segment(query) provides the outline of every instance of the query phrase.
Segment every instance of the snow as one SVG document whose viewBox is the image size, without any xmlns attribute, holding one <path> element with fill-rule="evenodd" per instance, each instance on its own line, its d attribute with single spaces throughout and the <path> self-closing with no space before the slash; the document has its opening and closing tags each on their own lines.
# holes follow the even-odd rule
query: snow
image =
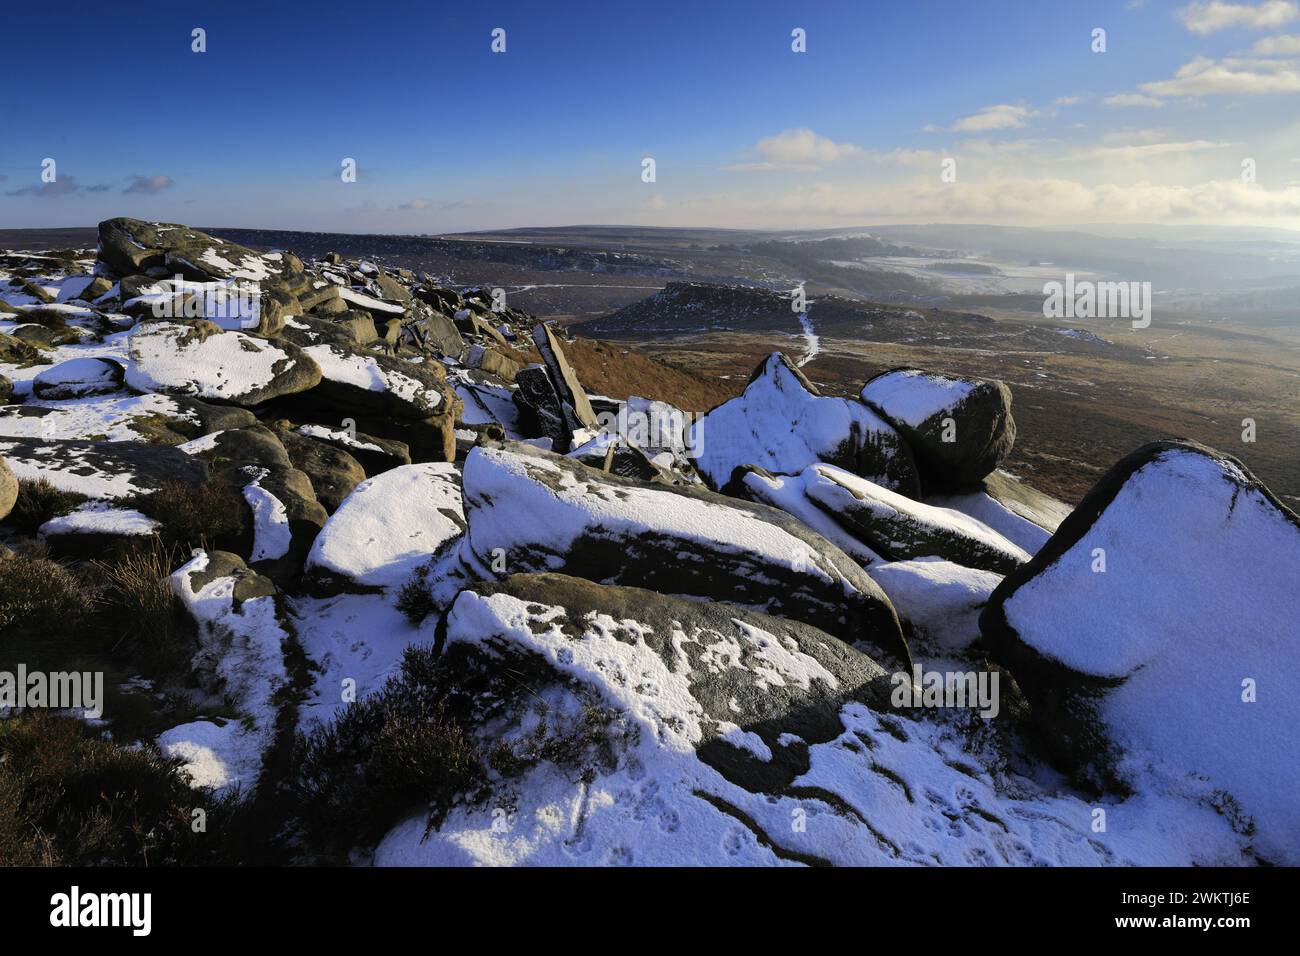
<svg viewBox="0 0 1300 956">
<path fill-rule="evenodd" d="M 874 564 L 867 569 L 868 573 L 885 592 L 901 618 L 911 623 L 941 651 L 950 653 L 964 651 L 980 636 L 978 618 L 992 591 L 1002 580 L 1002 576 L 987 571 L 965 567 L 936 557 L 923 557 L 910 560 Z"/>
<path fill-rule="evenodd" d="M 764 476 L 750 471 L 742 481 L 756 500 L 787 512 L 830 541 L 865 567 L 884 560 L 857 538 L 847 532 L 825 511 L 812 502 L 806 495 L 802 476 Z"/>
<path fill-rule="evenodd" d="M 59 439 L 98 439 L 110 441 L 140 440 L 141 436 L 133 426 L 139 420 L 161 417 L 197 424 L 197 418 L 190 412 L 184 411 L 170 398 L 158 394 L 124 395 L 119 394 L 58 401 L 30 399 L 22 405 L 0 406 L 0 437 Z M 30 414 L 33 409 L 49 410 L 42 414 Z"/>
<path fill-rule="evenodd" d="M 1110 824 L 1105 832 L 1090 832 L 1096 802 L 1021 776 L 994 779 L 946 726 L 875 713 L 860 703 L 847 704 L 838 714 L 844 731 L 833 740 L 808 747 L 809 767 L 785 792 L 753 793 L 731 782 L 695 755 L 707 716 L 691 691 L 683 655 L 671 665 L 644 643 L 644 624 L 590 615 L 578 623 L 578 639 L 568 638 L 557 624 L 565 609 L 503 596 L 464 592 L 447 615 L 447 643 L 469 642 L 492 655 L 518 651 L 539 655 L 558 674 L 594 692 L 627 723 L 629 732 L 617 737 L 616 765 L 574 780 L 546 764 L 523 777 L 496 806 L 458 806 L 428 835 L 423 813 L 394 826 L 374 852 L 375 865 L 789 866 L 808 858 L 844 865 L 1180 865 L 1242 862 L 1242 841 L 1199 794 L 1155 792 L 1104 802 Z M 717 728 L 729 743 L 771 760 L 771 750 L 743 725 L 723 724 Z M 545 689 L 542 701 L 554 716 L 572 713 L 579 700 L 555 686 Z M 781 680 L 800 679 L 798 670 L 775 664 Z M 491 740 L 510 736 L 510 727 L 496 727 Z M 729 667 L 725 652 L 714 658 Z"/>
<path fill-rule="evenodd" d="M 801 368 L 810 363 L 821 352 L 819 336 L 815 332 L 810 316 L 807 311 L 799 313 L 799 320 L 806 345 L 805 355 L 798 361 L 797 366 Z"/>
<path fill-rule="evenodd" d="M 566 554 L 578 539 L 590 533 L 615 539 L 653 533 L 698 544 L 712 551 L 755 554 L 772 563 L 789 565 L 792 555 L 807 553 L 808 544 L 781 528 L 746 511 L 652 487 L 620 486 L 616 493 L 602 480 L 585 481 L 542 456 L 525 456 L 503 448 L 475 447 L 465 461 L 464 480 L 466 513 L 470 523 L 469 540 L 480 559 L 496 548 L 534 555 L 538 563 L 560 571 Z M 831 581 L 831 575 L 814 560 L 809 562 L 806 573 Z"/>
<path fill-rule="evenodd" d="M 917 429 L 928 419 L 939 413 L 952 411 L 974 391 L 975 385 L 969 381 L 915 369 L 905 369 L 883 374 L 869 381 L 860 392 L 861 399 L 880 409 L 894 421 Z"/>
<path fill-rule="evenodd" d="M 309 424 L 300 426 L 297 430 L 299 434 L 313 438 L 340 443 L 357 450 L 381 452 L 384 450 L 380 446 L 373 443 L 357 440 L 350 431 L 339 429 L 333 429 L 319 425 Z"/>
<path fill-rule="evenodd" d="M 99 393 L 120 388 L 115 379 L 116 369 L 108 363 L 95 358 L 77 358 L 61 362 L 38 373 L 33 380 L 34 385 L 45 387 L 57 387 L 72 397 L 76 393 Z"/>
<path fill-rule="evenodd" d="M 141 289 L 140 294 L 123 302 L 123 308 L 139 305 L 148 306 L 156 317 L 179 318 L 204 318 L 227 330 L 256 329 L 260 321 L 261 294 L 259 288 L 243 279 L 229 279 L 200 282 L 175 277 L 159 280 Z M 192 300 L 178 307 L 174 304 L 176 297 L 183 294 L 194 296 Z M 182 314 L 164 315 L 163 309 L 176 309 Z"/>
<path fill-rule="evenodd" d="M 895 431 L 863 403 L 842 398 L 815 396 L 808 392 L 775 353 L 768 359 L 762 373 L 749 384 L 742 395 L 719 406 L 693 424 L 690 443 L 696 455 L 696 465 L 715 488 L 725 485 L 738 465 L 753 464 L 774 473 L 796 474 L 812 463 L 831 458 L 851 441 L 872 441 L 885 436 L 891 441 L 897 438 Z"/>
<path fill-rule="evenodd" d="M 307 573 L 336 576 L 364 587 L 393 588 L 406 584 L 418 566 L 464 528 L 459 467 L 453 463 L 427 463 L 399 466 L 358 484 L 330 518 L 315 540 L 306 562 Z"/>
<path fill-rule="evenodd" d="M 349 288 L 340 287 L 339 293 L 342 298 L 351 304 L 373 313 L 386 313 L 396 317 L 405 314 L 405 307 L 390 303 L 361 293 Z"/>
<path fill-rule="evenodd" d="M 243 487 L 242 494 L 253 515 L 254 533 L 254 543 L 250 561 L 272 560 L 281 558 L 287 554 L 292 543 L 292 534 L 285 505 L 272 493 L 259 484 L 266 475 L 265 469 L 257 469 L 259 475 Z"/>
<path fill-rule="evenodd" d="M 103 502 L 94 502 L 83 505 L 66 515 L 54 517 L 40 526 L 39 537 L 49 537 L 64 534 L 106 534 L 122 536 L 149 535 L 158 530 L 160 526 L 158 522 L 133 509 L 112 507 Z"/>
<path fill-rule="evenodd" d="M 137 477 L 124 463 L 119 470 L 105 470 L 99 467 L 81 449 L 73 450 L 65 446 L 47 445 L 25 449 L 23 454 L 31 457 L 19 457 L 16 444 L 0 439 L 0 457 L 4 458 L 18 479 L 28 481 L 47 480 L 60 490 L 74 492 L 95 499 L 119 499 L 152 493 L 156 488 L 137 483 Z"/>
<path fill-rule="evenodd" d="M 131 333 L 129 349 L 131 358 L 126 374 L 127 385 L 142 391 L 171 391 L 207 399 L 230 400 L 266 386 L 294 363 L 289 354 L 265 339 L 254 338 L 237 331 L 227 331 L 198 340 L 192 326 L 162 321 L 141 324 Z M 181 344 L 181 338 L 190 338 L 189 343 Z"/>
<path fill-rule="evenodd" d="M 420 402 L 432 408 L 438 407 L 443 399 L 440 392 L 424 385 L 421 381 L 381 364 L 375 356 L 345 351 L 329 344 L 309 346 L 303 350 L 321 367 L 323 377 L 328 380 L 375 392 L 389 392 L 406 401 L 413 403 Z"/>
<path fill-rule="evenodd" d="M 1300 805 L 1294 797 L 1300 783 L 1300 676 L 1296 624 L 1300 617 L 1300 533 L 1260 492 L 1243 487 L 1241 472 L 1230 464 L 1193 451 L 1167 451 L 1135 472 L 1080 540 L 1016 590 L 1004 604 L 1007 622 L 1033 649 L 1082 673 L 1124 682 L 1105 694 L 1098 713 L 1132 768 L 1149 761 L 1173 774 L 1197 773 L 1236 796 L 1256 820 L 1258 844 L 1270 855 L 1293 866 L 1300 861 Z M 1243 680 L 1257 681 L 1258 701 L 1243 702 Z M 1106 572 L 1093 573 L 1094 549 L 1105 551 Z"/>
<path fill-rule="evenodd" d="M 235 718 L 221 726 L 209 721 L 195 721 L 171 729 L 158 737 L 161 747 L 185 758 L 197 785 L 214 785 L 221 794 L 237 789 L 245 796 L 260 774 L 261 756 L 274 737 L 276 717 L 275 693 L 288 682 L 281 645 L 288 638 L 278 619 L 274 597 L 252 598 L 234 606 L 234 577 L 218 577 L 195 589 L 190 575 L 206 571 L 210 560 L 207 553 L 200 553 L 170 576 L 173 590 L 199 625 L 200 648 L 193 660 L 194 669 L 205 678 L 204 686 L 213 690 L 214 704 L 233 709 Z"/>
<path fill-rule="evenodd" d="M 1052 532 L 1013 510 L 1007 505 L 982 491 L 958 495 L 936 496 L 927 499 L 927 504 L 937 507 L 960 512 L 992 529 L 1031 555 L 1035 554 L 1051 536 Z M 1035 515 L 1040 521 L 1058 524 L 1061 518 L 1055 515 Z M 1035 514 L 1022 504 L 1021 509 Z M 1068 514 L 1068 508 L 1062 507 Z"/>
</svg>

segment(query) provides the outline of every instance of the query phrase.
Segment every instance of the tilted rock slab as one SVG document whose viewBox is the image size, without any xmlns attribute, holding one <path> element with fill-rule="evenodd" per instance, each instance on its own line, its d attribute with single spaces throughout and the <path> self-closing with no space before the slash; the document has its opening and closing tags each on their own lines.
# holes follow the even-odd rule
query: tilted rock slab
<svg viewBox="0 0 1300 956">
<path fill-rule="evenodd" d="M 1031 559 L 1029 554 L 984 524 L 957 511 L 931 506 L 905 497 L 833 466 L 813 465 L 802 474 L 804 493 L 847 530 L 877 553 L 894 561 L 926 556 L 937 556 L 968 567 L 1006 574 Z"/>
</svg>

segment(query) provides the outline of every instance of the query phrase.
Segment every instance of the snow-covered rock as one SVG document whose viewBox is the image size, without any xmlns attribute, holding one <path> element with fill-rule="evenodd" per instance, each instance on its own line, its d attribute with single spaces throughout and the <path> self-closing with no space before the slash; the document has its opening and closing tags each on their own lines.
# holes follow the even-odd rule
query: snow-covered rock
<svg viewBox="0 0 1300 956">
<path fill-rule="evenodd" d="M 1017 431 L 1011 412 L 1011 394 L 1006 385 L 998 381 L 946 375 L 910 368 L 886 371 L 866 382 L 859 396 L 897 429 L 911 446 L 925 486 L 976 481 L 993 471 L 1011 452 Z"/>
<path fill-rule="evenodd" d="M 126 383 L 140 391 L 172 393 L 246 406 L 255 406 L 276 397 L 310 389 L 322 379 L 320 367 L 298 347 L 288 343 L 257 338 L 238 331 L 227 331 L 202 320 L 193 322 L 157 321 L 141 322 L 130 334 Z"/>
<path fill-rule="evenodd" d="M 39 372 L 33 379 L 32 392 L 35 397 L 46 400 L 61 400 L 87 397 L 115 392 L 122 388 L 125 370 L 119 362 L 108 358 L 90 357 L 65 361 Z"/>
<path fill-rule="evenodd" d="M 939 654 L 960 654 L 980 637 L 979 616 L 993 591 L 1003 579 L 1001 575 L 960 565 L 934 556 L 908 560 L 876 563 L 868 568 L 868 572 L 890 599 L 902 620 L 911 625 L 921 645 Z M 914 655 L 919 650 L 915 639 L 913 645 Z"/>
<path fill-rule="evenodd" d="M 502 447 L 477 447 L 468 454 L 464 471 L 464 506 L 468 527 L 466 543 L 479 563 L 512 572 L 557 571 L 580 577 L 739 604 L 808 623 L 851 642 L 863 640 L 905 660 L 908 654 L 892 606 L 859 565 L 837 547 L 785 513 L 763 505 L 724 497 L 698 487 L 649 484 L 608 475 L 571 460 L 520 443 Z"/>
<path fill-rule="evenodd" d="M 162 525 L 134 509 L 113 506 L 101 501 L 91 501 L 64 515 L 55 517 L 43 523 L 38 530 L 38 536 L 56 555 L 100 559 L 112 556 L 118 547 L 145 539 L 159 531 Z"/>
<path fill-rule="evenodd" d="M 306 584 L 314 593 L 322 595 L 347 590 L 370 590 L 400 587 L 409 581 L 415 569 L 465 528 L 459 466 L 451 463 L 425 463 L 397 467 L 359 484 L 327 521 L 308 554 L 304 575 Z"/>
<path fill-rule="evenodd" d="M 727 486 L 737 468 L 752 464 L 775 474 L 797 474 L 815 462 L 831 463 L 909 496 L 919 495 L 919 485 L 909 449 L 895 430 L 867 406 L 856 400 L 823 396 L 782 353 L 773 353 L 756 369 L 743 394 L 715 408 L 692 425 L 691 444 L 697 469 L 715 490 Z"/>
<path fill-rule="evenodd" d="M 131 442 L 120 442 L 2 438 L 0 442 L 0 453 L 18 478 L 32 481 L 46 479 L 57 488 L 99 499 L 119 499 L 154 493 L 166 480 L 198 485 L 208 480 L 207 466 L 174 447 Z"/>
<path fill-rule="evenodd" d="M 918 502 L 833 466 L 811 465 L 802 475 L 805 494 L 845 528 L 879 554 L 893 560 L 935 556 L 969 567 L 1005 574 L 1029 560 L 1029 554 L 984 524 L 959 512 Z"/>
<path fill-rule="evenodd" d="M 564 765 L 524 757 L 524 773 L 498 782 L 490 800 L 461 802 L 432 828 L 425 812 L 391 829 L 373 854 L 378 865 L 1025 865 L 1172 864 L 1241 862 L 1241 840 L 1211 807 L 1189 800 L 1139 798 L 1108 802 L 1109 828 L 1093 834 L 1094 804 L 1019 776 L 994 778 L 946 727 L 890 713 L 878 692 L 887 675 L 868 658 L 809 627 L 730 608 L 547 575 L 519 577 L 462 592 L 447 617 L 443 663 L 460 676 L 456 686 L 485 687 L 474 699 L 483 712 L 478 732 L 485 746 L 532 754 L 537 733 L 585 741 L 581 749 L 570 745 Z"/>
<path fill-rule="evenodd" d="M 1262 858 L 1295 866 L 1300 859 L 1300 643 L 1300 521 L 1234 458 L 1186 442 L 1161 442 L 1139 448 L 1105 475 L 1029 565 L 1010 575 L 994 593 L 980 623 L 992 654 L 1015 674 L 1055 755 L 1076 771 L 1104 783 L 1138 789 L 1149 779 L 1201 778 L 1221 793 L 1223 813 L 1254 829 L 1254 843 Z"/>
<path fill-rule="evenodd" d="M 1038 491 L 1004 471 L 998 470 L 990 474 L 968 489 L 928 497 L 925 503 L 961 512 L 983 523 L 1032 555 L 1036 553 L 1071 511 L 1070 506 Z"/>
</svg>

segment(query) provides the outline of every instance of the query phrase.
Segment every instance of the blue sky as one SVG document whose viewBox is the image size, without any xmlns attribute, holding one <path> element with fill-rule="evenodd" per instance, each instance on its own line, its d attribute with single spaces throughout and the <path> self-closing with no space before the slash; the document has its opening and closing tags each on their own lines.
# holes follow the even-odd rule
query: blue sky
<svg viewBox="0 0 1300 956">
<path fill-rule="evenodd" d="M 121 214 L 213 225 L 412 232 L 600 222 L 796 228 L 902 221 L 1042 222 L 1155 221 L 1300 226 L 1300 9 L 1289 0 L 1255 3 L 1115 2 L 779 2 L 246 3 L 70 4 L 7 13 L 6 88 L 0 115 L 0 226 L 80 225 Z M 345 156 L 358 161 L 359 180 L 345 184 L 338 175 Z M 807 31 L 807 53 L 792 53 L 790 31 Z M 190 51 L 194 27 L 206 29 L 207 52 Z M 492 54 L 490 32 L 506 30 L 506 53 Z M 45 158 L 56 160 L 56 183 L 40 180 Z M 656 182 L 641 181 L 645 156 L 656 161 Z M 1091 50 L 1095 27 L 1106 29 L 1106 52 Z M 940 178 L 945 159 L 955 160 L 955 182 Z M 1242 182 L 1244 160 L 1254 160 L 1255 182 Z"/>
</svg>

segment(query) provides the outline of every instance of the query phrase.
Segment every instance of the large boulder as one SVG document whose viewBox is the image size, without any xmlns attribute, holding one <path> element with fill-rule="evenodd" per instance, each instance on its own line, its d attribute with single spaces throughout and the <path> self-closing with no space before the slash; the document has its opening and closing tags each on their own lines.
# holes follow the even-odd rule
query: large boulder
<svg viewBox="0 0 1300 956">
<path fill-rule="evenodd" d="M 897 432 L 870 409 L 857 400 L 824 396 L 782 353 L 773 353 L 756 368 L 743 394 L 720 405 L 695 422 L 690 433 L 697 470 L 716 490 L 728 486 L 738 468 L 752 464 L 774 474 L 797 474 L 815 462 L 827 462 L 909 496 L 918 496 L 920 489 L 910 451 Z"/>
<path fill-rule="evenodd" d="M 968 567 L 1006 574 L 1029 560 L 1029 554 L 987 526 L 959 512 L 923 504 L 832 466 L 814 464 L 802 474 L 804 493 L 843 527 L 879 554 L 893 561 L 928 556 L 939 557 Z"/>
<path fill-rule="evenodd" d="M 530 365 L 516 372 L 515 380 L 516 388 L 511 397 L 517 411 L 515 418 L 518 428 L 528 437 L 549 439 L 554 450 L 558 452 L 568 452 L 572 441 L 572 432 L 552 380 L 544 367 L 539 365 Z"/>
<path fill-rule="evenodd" d="M 328 513 L 318 500 L 309 476 L 294 466 L 276 431 L 260 425 L 214 433 L 187 443 L 180 448 L 195 458 L 208 462 L 214 473 L 239 488 L 250 515 L 251 540 L 243 543 L 242 551 L 248 555 L 249 564 L 278 583 L 288 585 L 296 581 L 315 538 L 327 520 Z"/>
<path fill-rule="evenodd" d="M 1145 790 L 1144 784 L 1187 786 L 1203 779 L 1203 793 L 1244 829 L 1262 858 L 1291 865 L 1300 864 L 1300 804 L 1295 799 L 1300 763 L 1300 588 L 1300 518 L 1279 502 L 1239 461 L 1190 442 L 1159 442 L 1142 447 L 1119 462 L 1101 479 L 1031 562 L 1012 574 L 994 591 L 980 622 L 991 655 L 1013 672 L 1029 700 L 1046 746 L 1065 766 L 1096 784 Z"/>
<path fill-rule="evenodd" d="M 0 457 L 0 521 L 8 516 L 17 498 L 18 488 L 17 479 L 13 471 L 6 462 L 4 458 Z"/>
<path fill-rule="evenodd" d="M 883 372 L 865 383 L 859 397 L 895 427 L 909 443 L 927 489 L 932 486 L 977 481 L 997 468 L 1010 455 L 1016 436 L 1009 388 L 1000 381 L 945 375 L 912 368 L 903 368 Z"/>
<path fill-rule="evenodd" d="M 553 571 L 615 584 L 631 584 L 669 593 L 746 605 L 775 615 L 803 621 L 850 642 L 862 642 L 906 661 L 909 655 L 893 608 L 860 566 L 835 546 L 783 512 L 765 506 L 721 496 L 701 488 L 644 483 L 614 476 L 521 443 L 495 447 L 481 445 L 469 452 L 464 469 L 464 506 L 469 528 L 465 541 L 479 565 L 509 572 Z"/>
<path fill-rule="evenodd" d="M 171 575 L 171 588 L 198 628 L 199 647 L 190 664 L 199 689 L 194 701 L 208 715 L 169 729 L 159 736 L 158 744 L 165 753 L 180 760 L 195 786 L 210 788 L 219 796 L 248 797 L 262 774 L 264 757 L 276 739 L 283 693 L 292 683 L 284 658 L 293 641 L 281 616 L 273 583 L 249 568 L 239 556 L 221 551 L 201 552 Z"/>
<path fill-rule="evenodd" d="M 128 353 L 131 361 L 126 373 L 126 383 L 137 390 L 194 396 L 211 401 L 253 407 L 279 396 L 305 391 L 321 382 L 321 369 L 303 350 L 286 342 L 257 338 L 238 331 L 224 331 L 208 322 L 153 321 L 140 323 L 129 336 Z"/>
<path fill-rule="evenodd" d="M 323 595 L 347 591 L 371 591 L 400 587 L 409 581 L 417 567 L 465 529 L 459 467 L 452 463 L 423 463 L 397 467 L 359 484 L 328 520 L 315 541 L 307 559 L 304 577 L 305 584 L 314 594 Z"/>
<path fill-rule="evenodd" d="M 143 273 L 162 276 L 178 274 L 187 279 L 197 281 L 236 279 L 259 281 L 275 278 L 296 283 L 302 281 L 302 262 L 290 253 L 260 253 L 180 224 L 147 222 L 123 217 L 100 222 L 98 229 L 98 261 L 118 278 Z"/>
<path fill-rule="evenodd" d="M 119 362 L 109 358 L 91 357 L 64 361 L 38 373 L 32 381 L 32 394 L 42 400 L 61 400 L 82 398 L 119 391 L 123 386 L 125 370 Z"/>
<path fill-rule="evenodd" d="M 0 453 L 18 478 L 32 481 L 46 479 L 57 488 L 98 499 L 115 500 L 150 494 L 156 491 L 166 482 L 180 482 L 198 486 L 208 480 L 208 469 L 205 463 L 194 459 L 176 447 L 125 441 L 120 442 L 18 438 L 0 438 Z"/>
</svg>

